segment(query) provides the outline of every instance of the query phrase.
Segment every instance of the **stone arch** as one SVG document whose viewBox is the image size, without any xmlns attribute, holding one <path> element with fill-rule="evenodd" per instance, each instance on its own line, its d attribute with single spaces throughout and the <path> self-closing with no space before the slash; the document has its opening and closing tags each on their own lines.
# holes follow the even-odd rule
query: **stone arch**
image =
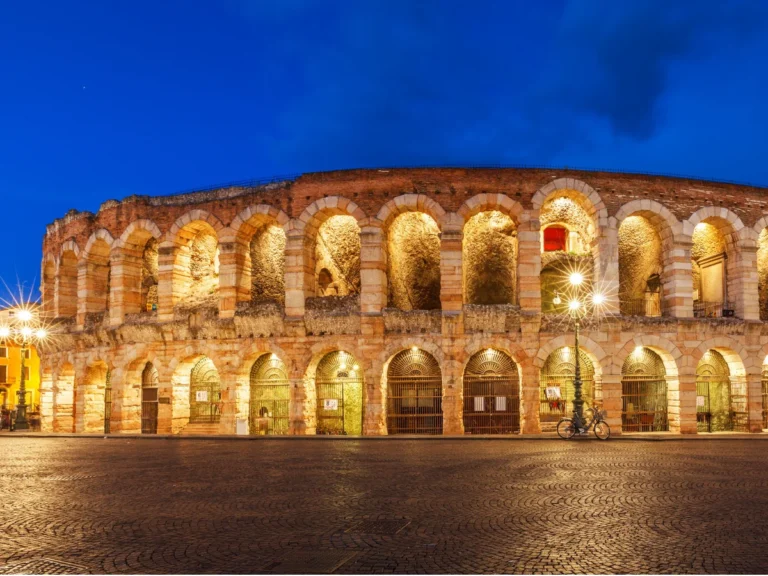
<svg viewBox="0 0 768 576">
<path fill-rule="evenodd" d="M 215 232 L 217 236 L 223 231 L 224 226 L 216 216 L 204 210 L 198 209 L 193 209 L 184 214 L 177 219 L 166 234 L 164 240 L 161 244 L 161 247 L 175 247 L 187 245 L 189 239 L 183 231 L 191 229 L 189 225 L 198 222 L 203 222 L 209 225 Z"/>
<path fill-rule="evenodd" d="M 579 339 L 580 343 L 580 348 L 588 355 L 594 366 L 595 370 L 595 378 L 601 377 L 605 368 L 607 354 L 598 343 L 582 334 Z M 546 342 L 540 347 L 538 352 L 533 361 L 535 367 L 541 369 L 551 353 L 563 347 L 573 347 L 574 338 L 569 334 L 556 337 Z M 609 358 L 608 363 L 611 363 Z"/>
<path fill-rule="evenodd" d="M 412 193 L 398 196 L 386 202 L 378 212 L 376 218 L 378 221 L 382 222 L 382 226 L 386 231 L 397 216 L 409 212 L 421 212 L 430 216 L 440 228 L 441 228 L 447 213 L 438 202 L 423 194 L 413 194 Z"/>
<path fill-rule="evenodd" d="M 656 201 L 646 199 L 631 201 L 620 208 L 615 218 L 618 241 L 619 260 L 618 264 L 620 309 L 623 314 L 646 316 L 657 316 L 673 308 L 678 289 L 675 280 L 675 260 L 674 255 L 675 239 L 682 234 L 683 226 L 667 208 Z"/>
<path fill-rule="evenodd" d="M 126 314 L 132 314 L 156 310 L 159 279 L 159 265 L 158 246 L 163 234 L 153 221 L 146 219 L 140 219 L 128 225 L 114 245 L 118 273 L 115 302 L 121 318 Z"/>
<path fill-rule="evenodd" d="M 756 303 L 747 301 L 752 288 L 756 288 L 757 274 L 750 255 L 746 258 L 741 246 L 748 245 L 753 234 L 752 229 L 746 229 L 740 218 L 730 210 L 710 206 L 701 208 L 692 214 L 687 221 L 693 242 L 691 251 L 694 295 L 698 292 L 698 299 L 694 298 L 694 315 L 703 317 L 721 316 L 724 309 L 733 309 L 738 317 L 745 318 L 745 311 L 749 317 Z M 709 244 L 713 247 L 719 242 L 718 237 L 722 238 L 723 251 L 716 254 L 710 254 Z M 716 258 L 721 253 L 725 253 L 725 262 Z M 698 239 L 713 238 L 713 242 Z M 708 270 L 705 277 L 704 269 Z"/>
<path fill-rule="evenodd" d="M 597 191 L 583 181 L 571 177 L 556 179 L 537 190 L 531 201 L 535 211 L 540 211 L 545 202 L 556 195 L 561 192 L 571 191 L 576 193 L 576 198 L 579 198 L 582 205 L 588 213 L 594 220 L 595 228 L 605 227 L 608 223 L 608 213 L 605 205 Z"/>
<path fill-rule="evenodd" d="M 112 404 L 107 394 L 107 390 L 110 386 L 110 364 L 99 353 L 94 351 L 85 358 L 81 375 L 75 381 L 75 430 L 79 432 L 92 433 L 104 433 L 109 431 L 108 427 L 112 416 Z"/>
<path fill-rule="evenodd" d="M 220 377 L 219 367 L 206 353 L 193 353 L 188 349 L 187 354 L 183 360 L 171 363 L 173 372 L 171 377 L 172 429 L 172 433 L 177 434 L 189 425 L 192 412 L 191 407 L 191 402 L 192 374 L 193 370 L 201 360 L 209 360 Z M 220 398 L 207 398 L 204 402 L 210 404 L 220 403 Z M 219 421 L 212 421 L 211 424 L 217 424 Z"/>
<path fill-rule="evenodd" d="M 305 233 L 309 237 L 313 237 L 321 225 L 329 218 L 336 215 L 345 215 L 352 216 L 356 221 L 359 227 L 363 226 L 367 217 L 364 211 L 353 201 L 341 196 L 328 196 L 315 201 L 305 208 L 299 217 L 295 221 L 294 228 Z"/>
<path fill-rule="evenodd" d="M 498 211 L 512 218 L 516 226 L 520 226 L 522 215 L 524 210 L 521 204 L 504 194 L 498 193 L 482 193 L 474 196 L 466 200 L 462 205 L 457 212 L 462 219 L 464 225 L 471 218 L 479 213 L 487 211 Z"/>
<path fill-rule="evenodd" d="M 234 262 L 229 262 L 230 270 L 234 269 L 236 302 L 249 302 L 253 305 L 268 302 L 275 302 L 282 306 L 285 300 L 285 258 L 286 236 L 285 228 L 290 220 L 286 214 L 278 208 L 264 204 L 246 206 L 235 218 L 230 225 L 221 235 L 221 243 L 234 243 Z"/>
<path fill-rule="evenodd" d="M 172 257 L 172 304 L 192 307 L 203 306 L 218 306 L 219 270 L 219 234 L 224 228 L 218 218 L 205 211 L 196 209 L 188 212 L 179 218 L 169 231 L 159 248 L 161 253 L 170 249 Z"/>
<path fill-rule="evenodd" d="M 78 263 L 80 259 L 80 249 L 73 239 L 63 242 L 57 263 L 55 297 L 55 309 L 56 317 L 75 317 L 78 307 Z"/>
<path fill-rule="evenodd" d="M 748 374 L 760 373 L 760 359 L 748 353 L 745 347 L 731 338 L 720 336 L 701 343 L 693 353 L 694 365 L 696 371 L 697 397 L 704 396 L 703 408 L 697 401 L 697 428 L 699 432 L 711 432 L 724 430 L 745 432 L 749 430 L 749 399 Z M 728 368 L 726 376 L 717 377 L 717 372 L 700 371 L 721 362 L 718 357 L 723 359 Z"/>
<path fill-rule="evenodd" d="M 760 369 L 760 359 L 755 360 L 754 356 L 749 353 L 746 347 L 736 340 L 726 336 L 718 336 L 707 340 L 701 343 L 691 354 L 692 364 L 694 370 L 704 355 L 708 350 L 713 349 L 721 353 L 728 365 L 732 375 L 737 376 L 745 376 L 750 369 Z"/>
<path fill-rule="evenodd" d="M 79 263 L 78 280 L 78 293 L 85 296 L 78 301 L 78 311 L 79 321 L 83 322 L 88 314 L 95 314 L 104 313 L 109 310 L 112 298 L 112 251 L 114 240 L 111 234 L 105 229 L 99 229 L 91 235 L 84 249 Z"/>
</svg>

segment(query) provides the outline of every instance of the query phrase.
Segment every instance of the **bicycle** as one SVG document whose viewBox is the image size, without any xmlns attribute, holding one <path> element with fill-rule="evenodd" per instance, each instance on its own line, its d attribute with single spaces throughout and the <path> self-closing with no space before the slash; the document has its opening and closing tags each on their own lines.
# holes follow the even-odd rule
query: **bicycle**
<svg viewBox="0 0 768 576">
<path fill-rule="evenodd" d="M 581 436 L 588 435 L 591 428 L 598 440 L 607 440 L 610 436 L 610 428 L 605 419 L 607 415 L 606 411 L 598 409 L 597 407 L 587 407 L 584 411 L 584 420 L 579 419 L 578 415 L 574 410 L 573 418 L 562 418 L 558 423 L 557 428 L 557 432 L 560 437 L 567 440 L 577 434 Z"/>
</svg>

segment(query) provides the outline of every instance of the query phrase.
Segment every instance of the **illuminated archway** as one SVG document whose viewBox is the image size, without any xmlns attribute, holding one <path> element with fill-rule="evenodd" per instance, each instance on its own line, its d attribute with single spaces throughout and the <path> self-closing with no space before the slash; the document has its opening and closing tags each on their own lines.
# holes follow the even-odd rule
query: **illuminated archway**
<svg viewBox="0 0 768 576">
<path fill-rule="evenodd" d="M 257 358 L 252 367 L 250 373 L 249 429 L 251 435 L 283 435 L 288 433 L 289 429 L 290 383 L 286 367 L 276 354 L 266 353 Z"/>
<path fill-rule="evenodd" d="M 645 347 L 638 347 L 628 355 L 622 367 L 622 431 L 627 432 L 660 432 L 669 430 L 668 415 L 668 398 L 666 372 L 663 360 L 656 352 Z"/>
<path fill-rule="evenodd" d="M 463 383 L 463 421 L 465 434 L 501 434 L 518 433 L 520 429 L 520 383 L 518 366 L 505 352 L 489 348 L 478 352 L 470 358 L 464 370 Z"/>
<path fill-rule="evenodd" d="M 363 418 L 363 373 L 353 355 L 343 351 L 336 351 L 325 355 L 320 361 L 317 367 L 315 381 L 317 405 L 317 417 L 316 434 L 325 434 L 362 435 Z"/>
<path fill-rule="evenodd" d="M 219 374 L 214 364 L 210 358 L 204 356 L 197 361 L 190 373 L 189 398 L 190 409 L 189 414 L 189 423 L 218 423 L 221 415 L 221 394 Z"/>
<path fill-rule="evenodd" d="M 387 426 L 389 434 L 442 434 L 443 426 L 442 397 L 442 376 L 439 364 L 431 354 L 416 347 L 398 352 L 390 361 L 387 370 Z"/>
<path fill-rule="evenodd" d="M 141 429 L 142 434 L 157 434 L 158 412 L 159 407 L 158 402 L 159 378 L 157 369 L 151 362 L 147 362 L 142 372 L 141 380 L 142 392 Z"/>
<path fill-rule="evenodd" d="M 462 250 L 464 285 L 464 302 L 472 304 L 515 304 L 517 300 L 516 274 L 517 268 L 517 232 L 513 219 L 499 211 L 485 211 L 474 215 L 465 223 Z"/>
<path fill-rule="evenodd" d="M 572 412 L 572 402 L 574 398 L 575 356 L 575 349 L 571 347 L 563 347 L 552 352 L 547 358 L 540 371 L 540 420 L 542 424 L 556 424 L 559 420 Z M 582 382 L 582 397 L 586 405 L 590 405 L 594 397 L 595 369 L 591 360 L 584 350 L 580 350 L 580 370 Z"/>
<path fill-rule="evenodd" d="M 388 270 L 389 306 L 403 310 L 429 310 L 441 308 L 440 293 L 440 246 L 439 229 L 433 218 L 423 212 L 406 212 L 397 216 L 392 222 L 387 232 L 388 242 Z"/>
<path fill-rule="evenodd" d="M 699 432 L 742 431 L 746 431 L 748 418 L 746 380 L 744 375 L 736 373 L 732 366 L 733 361 L 729 362 L 725 356 L 730 355 L 725 351 L 711 349 L 706 351 L 699 361 L 696 371 L 697 401 L 697 428 Z M 741 364 L 739 359 L 735 364 Z"/>
</svg>

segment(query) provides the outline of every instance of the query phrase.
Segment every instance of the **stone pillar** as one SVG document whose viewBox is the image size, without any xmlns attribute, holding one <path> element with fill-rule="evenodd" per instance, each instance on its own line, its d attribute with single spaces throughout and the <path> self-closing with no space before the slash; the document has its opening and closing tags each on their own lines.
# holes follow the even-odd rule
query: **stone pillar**
<svg viewBox="0 0 768 576">
<path fill-rule="evenodd" d="M 682 434 L 697 434 L 696 405 L 696 374 L 681 374 L 678 379 L 679 383 L 679 413 L 680 427 L 679 432 Z"/>
<path fill-rule="evenodd" d="M 83 259 L 78 262 L 77 272 L 77 305 L 76 324 L 77 328 L 82 329 L 85 323 L 85 318 L 88 311 L 88 297 L 87 282 L 88 264 L 86 259 Z"/>
<path fill-rule="evenodd" d="M 171 376 L 159 371 L 158 378 L 158 411 L 157 434 L 172 434 L 180 431 L 180 426 L 174 431 L 174 424 L 173 403 L 176 399 L 174 397 L 174 389 Z"/>
<path fill-rule="evenodd" d="M 111 270 L 109 320 L 110 326 L 117 326 L 123 323 L 126 313 L 141 311 L 141 274 L 142 266 L 141 257 L 137 258 L 127 247 L 113 252 L 115 256 L 111 264 Z"/>
<path fill-rule="evenodd" d="M 52 368 L 41 366 L 40 395 L 40 406 L 41 428 L 41 432 L 52 432 L 54 420 L 54 392 Z"/>
<path fill-rule="evenodd" d="M 291 229 L 287 234 L 285 253 L 285 312 L 287 317 L 294 318 L 300 318 L 304 316 L 305 308 L 305 299 L 309 294 L 313 283 L 314 275 L 309 265 L 307 242 L 306 236 L 302 230 Z"/>
<path fill-rule="evenodd" d="M 242 258 L 238 258 L 239 247 L 237 241 L 223 242 L 218 243 L 219 251 L 219 316 L 222 318 L 230 318 L 234 317 L 236 310 L 238 298 L 238 280 L 243 268 L 242 261 L 238 262 Z"/>
<path fill-rule="evenodd" d="M 387 281 L 386 268 L 387 264 L 386 255 L 385 236 L 380 225 L 370 224 L 362 227 L 360 234 L 361 244 L 360 265 L 361 287 L 361 314 L 366 315 L 380 315 L 382 310 L 387 304 Z"/>
<path fill-rule="evenodd" d="M 748 411 L 748 430 L 752 433 L 761 433 L 763 428 L 762 417 L 763 408 L 762 395 L 762 373 L 748 373 L 746 379 L 748 403 L 747 407 Z"/>
<path fill-rule="evenodd" d="M 461 219 L 456 213 L 447 214 L 442 226 L 440 238 L 441 243 L 440 254 L 440 262 L 441 282 L 440 291 L 441 307 L 444 312 L 450 311 L 461 312 L 463 305 L 462 241 L 463 236 Z"/>
<path fill-rule="evenodd" d="M 760 320 L 758 288 L 757 253 L 757 247 L 753 241 L 741 241 L 737 255 L 737 260 L 734 270 L 735 277 L 732 282 L 737 292 L 734 299 L 729 293 L 729 300 L 735 300 L 736 316 L 745 320 Z"/>
<path fill-rule="evenodd" d="M 177 249 L 174 245 L 165 245 L 158 248 L 158 322 L 172 321 L 174 317 L 174 303 L 175 305 L 173 290 L 175 261 Z"/>
<path fill-rule="evenodd" d="M 592 250 L 593 258 L 595 265 L 594 276 L 595 286 L 600 287 L 607 301 L 616 304 L 616 313 L 618 313 L 619 293 L 618 250 L 618 231 L 615 218 L 610 217 L 608 227 L 600 227 L 597 240 Z"/>
<path fill-rule="evenodd" d="M 441 367 L 442 371 L 442 387 L 443 435 L 464 435 L 463 414 L 463 376 L 462 363 L 454 359 L 454 350 L 450 347 L 444 347 L 447 359 Z"/>
<path fill-rule="evenodd" d="M 289 435 L 314 435 L 316 432 L 316 400 L 314 387 L 314 383 L 309 383 L 302 377 L 295 377 L 290 379 L 291 390 L 290 391 L 290 412 Z"/>
<path fill-rule="evenodd" d="M 692 243 L 690 237 L 681 235 L 674 238 L 671 248 L 667 252 L 664 262 L 664 270 L 662 280 L 662 290 L 664 301 L 663 309 L 667 315 L 679 318 L 688 318 L 693 317 L 693 288 L 691 254 Z"/>
<path fill-rule="evenodd" d="M 622 432 L 622 391 L 621 374 L 607 374 L 603 371 L 601 381 L 603 409 L 607 412 L 607 422 L 611 429 L 611 435 L 620 435 Z"/>
<path fill-rule="evenodd" d="M 236 421 L 238 408 L 237 404 L 238 388 L 236 379 L 236 375 L 229 370 L 219 369 L 221 398 L 221 415 L 218 430 L 218 434 L 236 434 Z"/>
<path fill-rule="evenodd" d="M 540 225 L 537 212 L 535 216 L 526 211 L 521 214 L 521 220 L 518 230 L 518 303 L 523 311 L 539 313 L 541 309 L 541 287 L 540 282 L 541 260 Z"/>
<path fill-rule="evenodd" d="M 541 433 L 540 418 L 540 371 L 538 367 L 533 364 L 532 360 L 528 359 L 520 363 L 520 370 L 522 374 L 522 378 L 520 388 L 520 413 L 521 421 L 520 426 L 521 434 L 536 434 Z"/>
<path fill-rule="evenodd" d="M 386 396 L 385 383 L 382 375 L 383 367 L 377 362 L 373 362 L 370 367 L 365 372 L 365 384 L 363 430 L 363 435 L 370 436 L 374 436 L 387 435 L 386 410 L 385 402 Z M 358 361 L 362 363 L 366 363 L 363 359 Z"/>
</svg>

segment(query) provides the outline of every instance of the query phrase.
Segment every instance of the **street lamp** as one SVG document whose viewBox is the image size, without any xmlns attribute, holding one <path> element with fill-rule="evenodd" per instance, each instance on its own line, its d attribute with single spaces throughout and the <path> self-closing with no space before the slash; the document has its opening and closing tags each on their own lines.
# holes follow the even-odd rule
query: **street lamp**
<svg viewBox="0 0 768 576">
<path fill-rule="evenodd" d="M 45 341 L 48 337 L 48 332 L 36 308 L 21 307 L 15 310 L 13 315 L 9 317 L 8 323 L 0 325 L 0 341 L 7 344 L 12 344 L 20 348 L 21 356 L 20 387 L 17 393 L 18 397 L 15 428 L 19 430 L 26 430 L 30 428 L 27 417 L 25 365 L 26 355 L 31 346 Z"/>
</svg>

